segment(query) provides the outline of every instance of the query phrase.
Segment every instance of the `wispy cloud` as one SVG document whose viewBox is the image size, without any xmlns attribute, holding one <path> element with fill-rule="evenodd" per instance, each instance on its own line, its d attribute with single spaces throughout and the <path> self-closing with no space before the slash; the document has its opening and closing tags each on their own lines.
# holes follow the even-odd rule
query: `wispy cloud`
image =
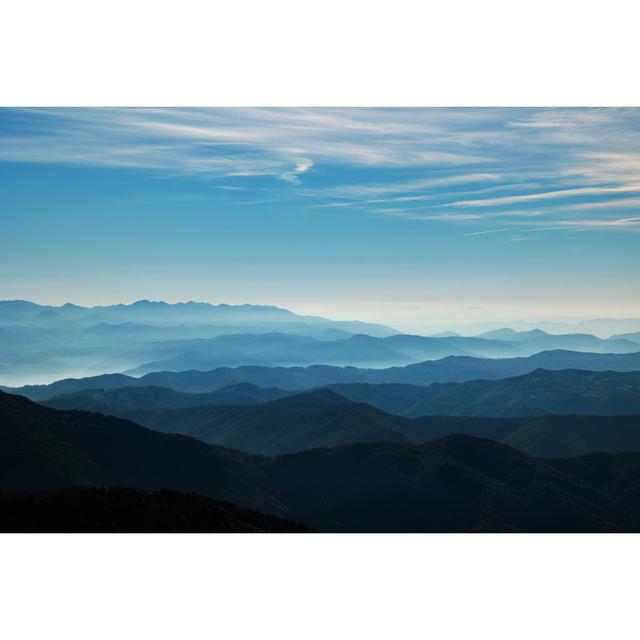
<svg viewBox="0 0 640 640">
<path fill-rule="evenodd" d="M 502 228 L 498 229 L 494 229 L 481 231 L 471 232 L 463 234 L 466 237 L 482 235 L 494 233 L 498 233 L 512 231 L 512 229 L 510 228 Z"/>
<path fill-rule="evenodd" d="M 563 220 L 558 223 L 564 226 L 583 227 L 620 227 L 636 225 L 640 225 L 640 217 L 628 217 L 630 218 L 610 219 L 593 219 L 571 220 Z"/>
<path fill-rule="evenodd" d="M 14 119 L 12 129 L 15 133 L 0 140 L 0 159 L 9 161 L 58 163 L 155 169 L 197 175 L 247 176 L 269 175 L 294 183 L 314 164 L 321 162 L 349 166 L 390 167 L 452 166 L 477 164 L 491 161 L 478 150 L 472 151 L 454 144 L 455 133 L 446 128 L 446 115 L 426 110 L 406 110 L 226 109 L 39 109 L 27 111 L 38 123 L 21 129 L 21 110 L 11 110 L 1 115 Z"/>
<path fill-rule="evenodd" d="M 292 171 L 286 172 L 280 175 L 280 179 L 289 182 L 293 184 L 299 184 L 300 180 L 299 176 L 305 173 L 310 170 L 313 166 L 313 161 L 307 159 L 303 159 L 296 162 L 295 166 Z"/>
<path fill-rule="evenodd" d="M 439 220 L 456 222 L 461 222 L 473 220 L 479 220 L 483 218 L 481 215 L 472 213 L 458 213 L 424 214 L 409 212 L 402 210 L 383 210 L 377 210 L 377 212 L 400 216 L 409 218 L 413 220 Z"/>
<path fill-rule="evenodd" d="M 128 108 L 120 109 L 0 109 L 0 161 L 78 165 L 152 171 L 211 181 L 219 191 L 254 191 L 239 204 L 295 201 L 320 213 L 327 208 L 353 215 L 368 213 L 430 222 L 477 225 L 470 233 L 498 232 L 497 225 L 523 228 L 543 215 L 555 229 L 613 227 L 632 227 L 633 213 L 620 217 L 624 209 L 638 206 L 640 199 L 632 197 L 640 191 L 640 109 L 377 109 L 251 108 L 229 109 Z M 600 214 L 590 225 L 572 218 L 579 210 L 588 223 L 590 209 Z M 605 220 L 608 208 L 619 215 Z"/>
<path fill-rule="evenodd" d="M 436 189 L 443 186 L 448 186 L 482 182 L 493 182 L 501 180 L 499 175 L 490 173 L 463 173 L 434 178 L 425 178 L 407 181 L 339 186 L 330 190 L 325 194 L 341 197 L 374 197 L 379 195 L 412 192 Z"/>
<path fill-rule="evenodd" d="M 479 207 L 518 203 L 540 200 L 567 198 L 578 196 L 606 195 L 614 193 L 628 193 L 640 191 L 640 184 L 636 185 L 634 184 L 621 187 L 587 187 L 572 189 L 568 189 L 521 195 L 497 197 L 498 198 L 466 200 L 457 201 L 450 203 L 450 206 L 474 206 Z"/>
<path fill-rule="evenodd" d="M 640 198 L 628 197 L 623 197 L 612 200 L 610 199 L 594 202 L 584 202 L 567 205 L 564 206 L 565 209 L 576 210 L 582 210 L 603 209 L 607 210 L 616 209 L 628 209 L 640 207 Z"/>
</svg>

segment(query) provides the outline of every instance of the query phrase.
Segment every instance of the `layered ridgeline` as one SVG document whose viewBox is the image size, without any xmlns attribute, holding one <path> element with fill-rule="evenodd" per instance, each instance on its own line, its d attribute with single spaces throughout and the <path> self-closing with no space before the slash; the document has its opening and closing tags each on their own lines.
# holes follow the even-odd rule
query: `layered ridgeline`
<svg viewBox="0 0 640 640">
<path fill-rule="evenodd" d="M 27 301 L 0 301 L 0 380 L 6 384 L 22 380 L 49 379 L 66 375 L 84 375 L 93 370 L 97 372 L 118 371 L 141 365 L 150 358 L 176 356 L 173 340 L 181 342 L 187 352 L 197 348 L 198 340 L 229 334 L 246 334 L 285 333 L 295 345 L 297 335 L 313 341 L 335 340 L 363 333 L 373 336 L 388 336 L 398 332 L 385 326 L 371 323 L 328 320 L 320 317 L 304 316 L 274 306 L 213 304 L 193 302 L 172 304 L 142 300 L 129 305 L 121 304 L 107 306 L 85 307 L 67 304 L 58 307 L 38 305 Z M 221 358 L 235 362 L 234 347 L 221 345 Z M 154 350 L 153 343 L 167 343 L 166 349 Z M 205 349 L 212 355 L 209 344 Z M 195 345 L 188 344 L 195 339 Z"/>
<path fill-rule="evenodd" d="M 47 405 L 56 408 L 84 408 L 128 419 L 152 429 L 168 433 L 186 434 L 206 442 L 257 454 L 276 455 L 309 449 L 361 442 L 391 441 L 420 443 L 454 433 L 466 433 L 499 441 L 534 455 L 546 457 L 579 455 L 594 451 L 640 451 L 640 407 L 637 399 L 640 374 L 633 374 L 635 379 L 634 406 L 636 415 L 584 415 L 538 415 L 508 418 L 464 417 L 438 415 L 413 418 L 390 414 L 363 402 L 355 402 L 329 389 L 321 389 L 260 404 L 244 405 L 196 405 L 167 409 L 167 403 L 171 399 L 183 405 L 190 396 L 158 388 L 134 389 L 141 394 L 129 394 L 133 389 L 124 389 L 113 392 L 82 392 L 50 400 Z M 353 385 L 354 395 L 362 395 L 362 386 Z M 374 386 L 367 389 L 367 394 L 377 395 Z M 339 391 L 348 393 L 349 385 L 344 385 Z"/>
<path fill-rule="evenodd" d="M 332 340 L 319 340 L 308 337 L 279 334 L 247 334 L 220 336 L 211 339 L 183 340 L 156 343 L 131 350 L 120 356 L 144 363 L 125 372 L 136 376 L 162 370 L 177 371 L 192 369 L 207 370 L 222 366 L 236 366 L 248 364 L 276 366 L 286 366 L 316 364 L 381 367 L 395 365 L 402 365 L 452 356 L 470 356 L 488 358 L 527 356 L 546 350 L 563 349 L 583 352 L 606 353 L 632 353 L 640 351 L 640 343 L 632 340 L 615 338 L 603 339 L 587 334 L 552 335 L 539 331 L 517 333 L 506 330 L 497 334 L 503 337 L 495 338 L 490 333 L 479 337 L 457 336 L 432 337 L 401 334 L 383 337 L 360 334 Z M 113 363 L 101 362 L 99 368 L 114 368 L 118 363 L 117 359 Z"/>
<path fill-rule="evenodd" d="M 440 359 L 450 356 L 489 358 L 526 357 L 542 351 L 561 350 L 607 354 L 627 354 L 640 352 L 640 341 L 635 334 L 602 338 L 586 333 L 569 333 L 554 335 L 537 330 L 519 332 L 503 329 L 475 336 L 445 334 L 431 337 L 401 334 L 392 328 L 377 324 L 328 320 L 323 318 L 299 315 L 278 307 L 251 305 L 215 305 L 194 302 L 173 304 L 144 301 L 130 304 L 87 308 L 69 304 L 58 307 L 46 307 L 23 301 L 0 302 L 0 383 L 14 385 L 34 381 L 46 381 L 70 375 L 81 376 L 104 373 L 127 372 L 137 376 L 156 371 L 209 370 L 222 367 L 255 366 L 304 366 L 316 364 L 383 368 Z"/>
<path fill-rule="evenodd" d="M 494 380 L 523 375 L 539 369 L 551 370 L 580 369 L 591 371 L 610 371 L 627 372 L 640 371 L 640 353 L 624 354 L 599 354 L 564 351 L 549 351 L 522 358 L 488 359 L 456 356 L 399 367 L 372 369 L 316 365 L 308 367 L 272 367 L 246 366 L 233 368 L 223 367 L 209 371 L 155 372 L 138 378 L 121 374 L 114 374 L 60 380 L 50 384 L 0 388 L 39 401 L 48 400 L 56 396 L 84 390 L 106 390 L 130 387 L 164 387 L 179 392 L 206 394 L 227 387 L 246 383 L 259 387 L 295 391 L 339 384 L 368 383 L 374 384 L 393 383 L 413 385 L 426 385 L 434 383 L 461 382 L 483 379 Z"/>
<path fill-rule="evenodd" d="M 411 417 L 430 415 L 508 417 L 552 414 L 613 415 L 640 414 L 640 371 L 627 372 L 575 370 L 571 369 L 554 371 L 539 369 L 525 375 L 497 380 L 475 380 L 462 383 L 434 383 L 427 386 L 400 384 L 337 384 L 330 387 L 351 400 L 367 403 L 390 413 Z"/>
<path fill-rule="evenodd" d="M 319 530 L 336 531 L 636 531 L 640 529 L 640 454 L 595 454 L 573 459 L 545 460 L 534 458 L 501 443 L 455 434 L 420 445 L 405 442 L 363 443 L 313 450 L 274 458 L 251 455 L 207 444 L 189 437 L 155 432 L 119 419 L 86 412 L 63 412 L 37 405 L 21 397 L 0 393 L 0 489 L 12 492 L 39 491 L 67 486 L 126 486 L 153 492 L 165 487 L 226 501 L 296 521 L 302 521 Z"/>
<path fill-rule="evenodd" d="M 336 337 L 353 333 L 367 333 L 371 335 L 390 335 L 396 332 L 383 325 L 353 321 L 334 321 L 314 316 L 301 316 L 285 309 L 274 306 L 244 304 L 240 305 L 212 304 L 201 302 L 191 302 L 170 304 L 162 301 L 141 300 L 131 304 L 119 304 L 104 306 L 84 307 L 68 303 L 61 306 L 45 306 L 22 300 L 0 301 L 0 325 L 34 327 L 38 328 L 79 327 L 87 328 L 107 325 L 125 330 L 131 325 L 162 328 L 171 327 L 195 328 L 199 327 L 218 328 L 228 333 L 246 331 L 247 327 L 258 327 L 264 331 L 285 330 L 296 334 L 298 329 L 324 336 L 323 330 Z"/>
<path fill-rule="evenodd" d="M 551 371 L 540 369 L 521 376 L 497 380 L 475 380 L 464 383 L 434 383 L 430 385 L 351 383 L 334 384 L 327 387 L 347 399 L 367 404 L 390 413 L 410 417 L 433 415 L 504 417 L 552 414 L 613 415 L 640 414 L 640 372 L 628 372 L 569 370 Z M 247 383 L 238 383 L 207 393 L 187 393 L 156 386 L 132 386 L 113 389 L 87 389 L 59 395 L 43 401 L 48 406 L 61 409 L 80 409 L 127 417 L 134 411 L 145 410 L 160 411 L 212 405 L 254 405 L 290 396 L 299 392 L 274 387 L 264 388 Z"/>
</svg>

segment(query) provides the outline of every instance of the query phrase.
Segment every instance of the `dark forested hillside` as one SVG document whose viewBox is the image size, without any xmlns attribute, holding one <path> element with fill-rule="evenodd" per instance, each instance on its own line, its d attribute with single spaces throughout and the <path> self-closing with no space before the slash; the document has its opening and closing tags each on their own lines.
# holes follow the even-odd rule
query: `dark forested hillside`
<svg viewBox="0 0 640 640">
<path fill-rule="evenodd" d="M 358 444 L 331 449 L 324 449 L 278 458 L 271 463 L 270 475 L 284 502 L 305 521 L 320 528 L 339 531 L 531 531 L 608 531 L 629 530 L 638 526 L 638 493 L 627 494 L 625 482 L 616 484 L 609 490 L 611 479 L 629 473 L 629 482 L 636 483 L 640 470 L 640 455 L 627 455 L 619 459 L 609 456 L 584 461 L 579 480 L 563 470 L 562 463 L 541 461 L 494 442 L 455 434 L 420 446 L 395 443 Z M 591 469 L 601 465 L 606 469 Z"/>
<path fill-rule="evenodd" d="M 260 533 L 301 533 L 310 531 L 305 525 L 281 519 L 271 515 L 192 493 L 182 493 L 167 489 L 154 492 L 148 492 L 126 487 L 97 488 L 77 487 L 37 493 L 0 493 L 0 532 L 33 533 Z"/>
<path fill-rule="evenodd" d="M 236 451 L 226 450 L 185 436 L 159 433 L 118 418 L 78 411 L 58 411 L 35 404 L 22 397 L 0 393 L 0 489 L 8 491 L 40 490 L 66 486 L 97 486 L 110 485 L 131 486 L 147 490 L 156 490 L 166 487 L 182 491 L 192 491 L 220 499 L 238 502 L 271 512 L 278 511 L 278 501 L 262 490 L 264 477 L 255 457 Z"/>
<path fill-rule="evenodd" d="M 225 405 L 205 405 L 172 410 L 162 409 L 123 409 L 115 415 L 162 432 L 191 435 L 208 443 L 266 455 L 278 455 L 312 448 L 371 441 L 423 442 L 454 433 L 466 433 L 507 443 L 530 454 L 546 457 L 580 455 L 593 451 L 640 451 L 640 415 L 556 415 L 522 416 L 506 418 L 477 416 L 424 416 L 412 419 L 387 413 L 363 402 L 352 401 L 330 389 L 320 389 L 253 406 Z M 351 395 L 356 401 L 364 397 L 380 405 L 391 404 L 396 411 L 399 406 L 416 406 L 415 398 L 422 393 L 429 393 L 430 387 L 414 387 L 402 385 L 347 385 L 336 389 Z M 473 407 L 473 394 L 456 393 L 463 408 L 465 399 Z M 479 387 L 493 384 L 478 380 Z M 73 396 L 64 398 L 66 405 Z M 629 400 L 636 400 L 632 392 Z M 541 387 L 539 397 L 544 398 Z"/>
<path fill-rule="evenodd" d="M 158 410 L 147 410 L 127 411 L 124 416 L 144 426 L 166 432 L 184 433 L 210 443 L 254 453 L 273 455 L 355 442 L 398 441 L 410 442 L 409 438 L 395 424 L 404 419 L 391 416 L 366 404 L 354 403 L 327 389 L 321 389 L 252 407 L 242 406 L 203 406 L 170 411 Z"/>
<path fill-rule="evenodd" d="M 0 393 L 0 490 L 22 492 L 82 485 L 89 487 L 121 485 L 155 492 L 163 487 L 190 492 L 260 510 L 325 531 L 635 531 L 640 529 L 640 454 L 595 454 L 571 460 L 546 460 L 532 457 L 503 444 L 466 435 L 452 435 L 419 445 L 402 442 L 373 442 L 310 450 L 274 458 L 246 454 L 210 445 L 188 437 L 154 432 L 124 420 L 79 411 L 63 412 L 36 405 L 24 398 Z"/>
</svg>

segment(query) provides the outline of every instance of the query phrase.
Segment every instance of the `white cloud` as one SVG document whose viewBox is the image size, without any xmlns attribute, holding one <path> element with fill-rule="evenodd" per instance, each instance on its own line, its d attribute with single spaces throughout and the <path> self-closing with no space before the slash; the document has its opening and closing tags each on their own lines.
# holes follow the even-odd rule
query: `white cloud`
<svg viewBox="0 0 640 640">
<path fill-rule="evenodd" d="M 450 213 L 436 214 L 419 214 L 402 211 L 394 214 L 389 210 L 376 210 L 385 213 L 390 213 L 393 215 L 398 215 L 413 219 L 414 220 L 432 220 L 457 221 L 461 221 L 478 220 L 483 219 L 483 215 L 469 213 L 461 214 Z"/>
<path fill-rule="evenodd" d="M 300 182 L 299 176 L 304 173 L 310 170 L 313 166 L 313 161 L 308 159 L 303 159 L 298 161 L 297 161 L 292 171 L 284 173 L 279 176 L 280 179 L 294 184 L 299 184 Z"/>
<path fill-rule="evenodd" d="M 589 227 L 621 227 L 640 224 L 640 217 L 628 217 L 630 218 L 612 219 L 596 219 L 574 220 L 565 220 L 558 223 L 564 226 Z"/>
<path fill-rule="evenodd" d="M 271 175 L 293 181 L 308 170 L 310 163 L 327 162 L 344 165 L 379 167 L 415 167 L 435 165 L 451 166 L 482 163 L 490 161 L 477 147 L 473 153 L 456 142 L 456 132 L 447 129 L 447 114 L 430 110 L 398 110 L 354 109 L 334 110 L 298 109 L 28 109 L 38 120 L 38 128 L 0 139 L 0 160 L 133 167 L 199 175 Z M 466 119 L 477 121 L 471 111 Z"/>
<path fill-rule="evenodd" d="M 578 196 L 591 195 L 601 195 L 615 193 L 623 193 L 640 191 L 640 185 L 627 185 L 622 187 L 587 187 L 571 189 L 567 189 L 545 192 L 530 194 L 525 194 L 487 199 L 463 200 L 449 203 L 450 206 L 490 206 L 540 200 L 554 199 Z"/>
<path fill-rule="evenodd" d="M 640 191 L 640 109 L 385 109 L 244 108 L 236 109 L 127 108 L 123 109 L 28 109 L 36 124 L 30 128 L 4 127 L 13 133 L 0 137 L 0 160 L 147 169 L 199 178 L 267 176 L 297 185 L 313 167 L 323 170 L 330 165 L 334 181 L 330 187 L 294 191 L 317 201 L 308 206 L 343 207 L 330 199 L 350 201 L 343 206 L 383 203 L 403 206 L 444 196 L 454 201 L 438 206 L 489 207 L 566 198 Z M 468 196 L 501 189 L 505 195 L 482 199 Z M 359 175 L 353 185 L 346 176 L 341 186 L 334 182 L 343 175 Z M 20 111 L 2 109 L 0 116 Z M 522 193 L 523 188 L 540 190 L 535 193 Z M 361 178 L 370 169 L 370 180 Z"/>
<path fill-rule="evenodd" d="M 510 228 L 499 228 L 501 229 L 496 229 L 480 231 L 473 232 L 462 234 L 466 237 L 496 233 L 512 231 L 512 229 Z"/>
<path fill-rule="evenodd" d="M 613 200 L 608 200 L 595 202 L 579 203 L 564 206 L 565 209 L 578 210 L 605 209 L 623 209 L 640 207 L 640 198 L 635 198 L 631 197 L 629 198 L 620 198 Z"/>
<path fill-rule="evenodd" d="M 502 179 L 499 175 L 491 173 L 464 173 L 432 178 L 427 178 L 391 183 L 380 183 L 349 185 L 326 190 L 324 194 L 340 197 L 368 197 L 391 193 L 399 193 L 421 191 L 436 188 L 442 186 L 456 185 L 479 182 L 494 182 Z"/>
</svg>

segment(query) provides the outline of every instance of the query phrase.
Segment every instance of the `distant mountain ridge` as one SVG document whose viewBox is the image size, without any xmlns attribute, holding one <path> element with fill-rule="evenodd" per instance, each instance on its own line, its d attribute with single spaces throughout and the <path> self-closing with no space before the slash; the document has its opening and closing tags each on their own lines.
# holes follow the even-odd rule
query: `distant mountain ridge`
<svg viewBox="0 0 640 640">
<path fill-rule="evenodd" d="M 296 393 L 276 388 L 263 388 L 247 383 L 226 386 L 208 393 L 192 393 L 178 392 L 168 388 L 151 386 L 128 386 L 111 389 L 86 389 L 72 393 L 62 394 L 46 401 L 47 406 L 59 409 L 68 410 L 76 409 L 103 413 L 111 415 L 121 415 L 126 411 L 142 409 L 164 410 L 209 405 L 253 405 L 278 399 Z"/>
<path fill-rule="evenodd" d="M 397 330 L 375 323 L 331 320 L 314 316 L 302 316 L 278 307 L 255 305 L 215 305 L 193 302 L 172 304 L 142 300 L 132 304 L 90 307 L 66 304 L 59 307 L 43 306 L 25 301 L 0 301 L 0 384 L 20 384 L 44 381 L 63 377 L 124 371 L 154 360 L 179 357 L 193 359 L 188 367 L 250 364 L 277 364 L 264 355 L 256 360 L 256 352 L 224 345 L 214 365 L 210 365 L 211 357 L 216 358 L 214 345 L 195 343 L 189 341 L 233 334 L 286 334 L 295 343 L 295 337 L 304 336 L 308 340 L 331 341 L 359 333 L 381 336 L 397 334 Z M 150 348 L 150 344 L 166 342 L 166 350 L 158 348 L 147 357 L 132 355 Z M 185 341 L 182 353 L 174 353 L 172 343 L 175 339 Z M 291 348 L 274 348 L 274 353 L 285 352 Z"/>
<path fill-rule="evenodd" d="M 435 383 L 426 386 L 397 383 L 339 383 L 325 387 L 354 402 L 365 403 L 388 413 L 410 417 L 435 415 L 506 417 L 554 414 L 615 415 L 640 414 L 640 372 L 596 372 L 580 370 L 564 370 L 552 371 L 539 369 L 520 376 L 496 380 L 477 380 L 461 383 Z M 113 389 L 89 389 L 59 395 L 43 402 L 49 406 L 59 409 L 80 409 L 127 417 L 132 410 L 167 410 L 209 405 L 254 405 L 281 399 L 301 392 L 276 388 L 263 388 L 247 383 L 238 383 L 207 393 L 185 393 L 162 387 L 132 386 Z"/>
<path fill-rule="evenodd" d="M 381 384 L 359 383 L 336 384 L 329 387 L 338 393 L 354 401 L 366 403 L 388 412 L 409 417 L 429 415 L 507 417 L 552 414 L 613 415 L 640 414 L 640 371 L 630 372 L 618 372 L 610 371 L 598 372 L 570 369 L 553 371 L 537 369 L 524 375 L 497 380 L 476 380 L 460 383 L 434 383 L 427 386 L 409 385 L 394 383 Z"/>
<path fill-rule="evenodd" d="M 519 332 L 509 328 L 488 331 L 479 336 L 465 336 L 446 331 L 436 336 L 408 335 L 383 325 L 357 321 L 341 321 L 302 315 L 274 306 L 212 304 L 194 301 L 171 304 L 161 301 L 140 300 L 134 303 L 87 307 L 70 304 L 49 306 L 19 301 L 0 301 L 0 384 L 16 386 L 95 374 L 127 373 L 137 376 L 159 371 L 209 371 L 215 368 L 249 366 L 288 367 L 318 365 L 370 368 L 398 367 L 455 356 L 498 359 L 530 356 L 544 351 L 561 350 L 608 354 L 634 353 L 640 350 L 640 341 L 631 334 L 603 339 L 586 333 L 552 335 L 540 329 Z"/>
<path fill-rule="evenodd" d="M 301 390 L 343 383 L 398 383 L 416 385 L 424 385 L 436 382 L 463 382 L 480 379 L 493 380 L 523 375 L 538 369 L 556 370 L 565 369 L 580 369 L 592 371 L 640 371 L 640 352 L 629 354 L 599 354 L 565 351 L 549 351 L 522 358 L 486 359 L 461 356 L 453 356 L 434 361 L 383 369 L 365 369 L 316 365 L 308 367 L 272 367 L 246 366 L 234 368 L 224 367 L 208 371 L 156 372 L 137 378 L 121 374 L 110 374 L 77 379 L 63 379 L 47 385 L 31 385 L 20 387 L 0 387 L 8 391 L 26 396 L 34 400 L 46 400 L 58 395 L 89 389 L 111 389 L 136 386 L 153 386 L 170 388 L 175 391 L 191 393 L 208 393 L 226 386 L 246 383 L 265 388 L 277 387 L 287 391 Z"/>
<path fill-rule="evenodd" d="M 207 370 L 222 366 L 240 366 L 248 364 L 264 366 L 295 366 L 317 364 L 337 366 L 366 366 L 370 367 L 399 366 L 456 355 L 489 358 L 527 356 L 550 349 L 568 349 L 584 352 L 613 353 L 631 353 L 639 350 L 640 344 L 628 340 L 616 339 L 603 340 L 587 334 L 555 336 L 539 331 L 523 334 L 514 332 L 503 339 L 488 336 L 478 337 L 449 336 L 445 337 L 429 337 L 399 334 L 381 338 L 360 334 L 328 341 L 321 341 L 277 334 L 220 336 L 209 340 L 174 341 L 170 344 L 155 343 L 147 348 L 146 353 L 167 354 L 170 358 L 151 361 L 124 372 L 136 376 L 156 371 Z M 138 352 L 135 357 L 142 360 L 143 354 Z"/>
<path fill-rule="evenodd" d="M 635 342 L 640 344 L 640 331 L 636 331 L 638 332 L 627 333 L 611 336 L 611 338 L 625 340 Z"/>
<path fill-rule="evenodd" d="M 130 304 L 120 304 L 85 307 L 67 303 L 60 306 L 40 305 L 25 300 L 0 301 L 0 325 L 47 326 L 49 322 L 54 320 L 85 327 L 103 323 L 117 324 L 126 323 L 158 325 L 187 325 L 191 324 L 210 325 L 240 324 L 246 325 L 256 321 L 265 323 L 294 322 L 337 327 L 350 327 L 359 331 L 368 330 L 373 334 L 390 335 L 398 332 L 379 324 L 354 321 L 334 321 L 315 316 L 302 316 L 288 310 L 276 306 L 247 304 L 235 305 L 188 301 L 188 302 L 169 303 L 162 301 L 151 301 L 142 299 Z"/>
<path fill-rule="evenodd" d="M 587 332 L 602 337 L 609 337 L 615 334 L 634 332 L 640 331 L 640 318 L 596 318 L 592 319 L 568 321 L 548 321 L 544 320 L 528 321 L 489 322 L 458 325 L 447 327 L 465 335 L 475 335 L 504 327 L 509 327 L 518 331 L 527 331 L 539 329 L 555 334 Z"/>
</svg>

